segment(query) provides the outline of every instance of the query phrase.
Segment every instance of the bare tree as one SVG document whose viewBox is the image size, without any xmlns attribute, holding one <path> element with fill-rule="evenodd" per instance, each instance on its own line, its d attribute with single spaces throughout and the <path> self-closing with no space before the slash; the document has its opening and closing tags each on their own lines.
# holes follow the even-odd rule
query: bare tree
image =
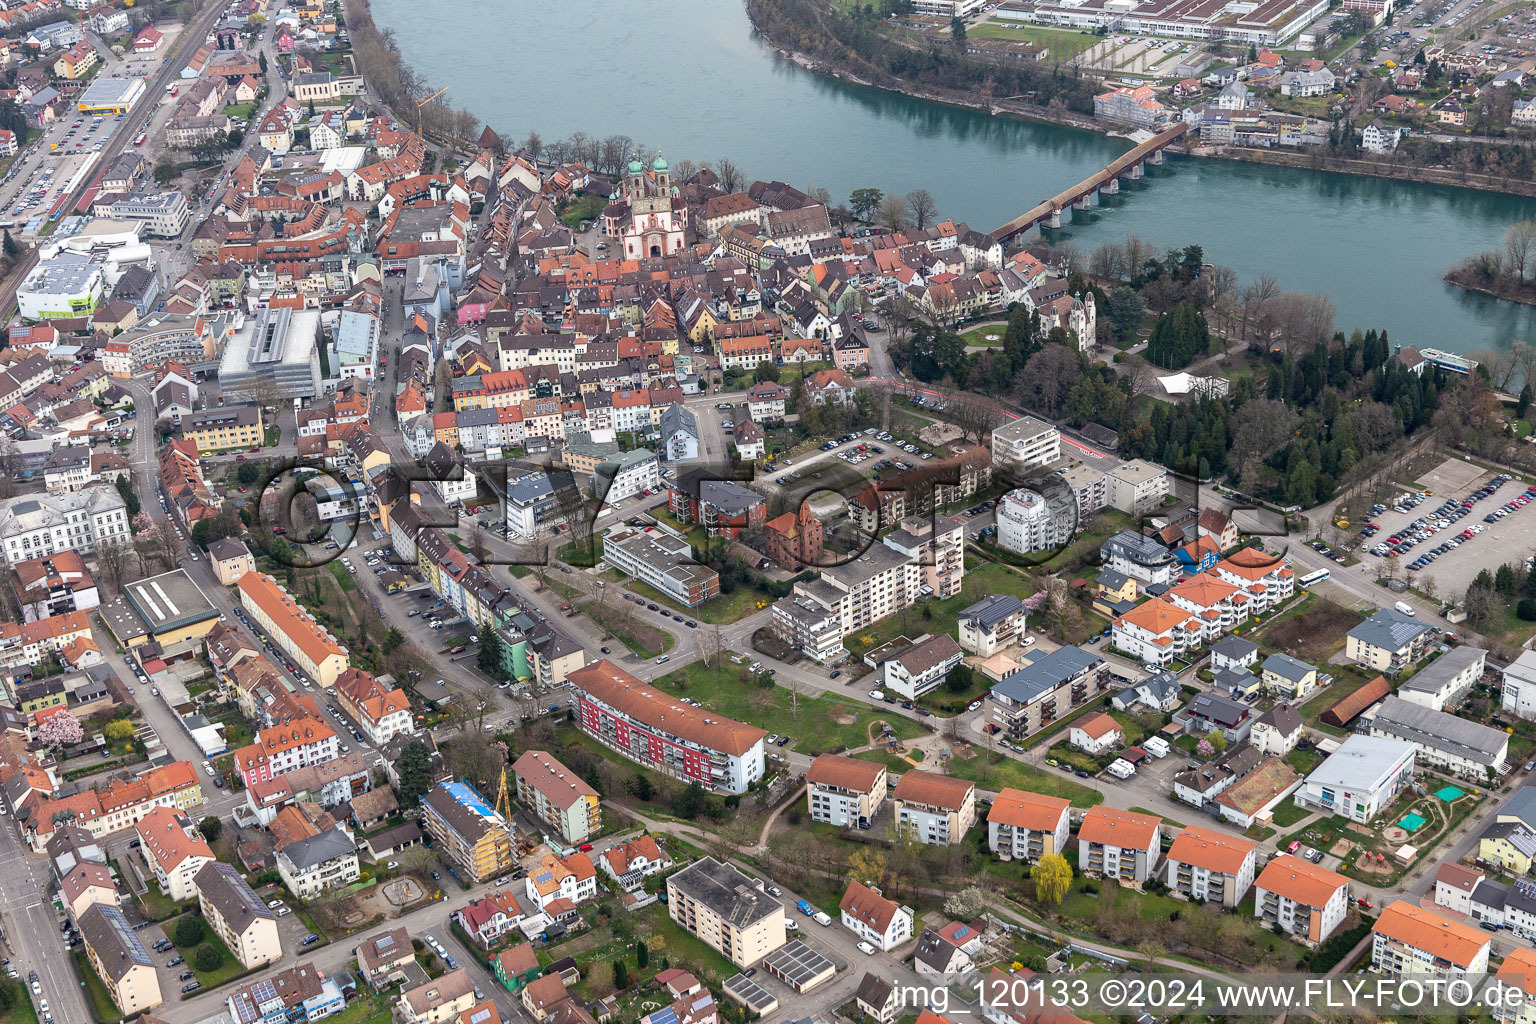
<svg viewBox="0 0 1536 1024">
<path fill-rule="evenodd" d="M 671 162 L 671 175 L 674 183 L 685 183 L 692 179 L 698 172 L 698 167 L 692 159 L 684 158 Z"/>
<path fill-rule="evenodd" d="M 470 527 L 470 538 L 469 545 L 470 551 L 478 561 L 483 562 L 486 556 L 486 547 L 484 531 L 478 520 L 472 520 Z"/>
<path fill-rule="evenodd" d="M 744 172 L 735 162 L 727 158 L 722 158 L 714 167 L 715 174 L 719 180 L 720 187 L 727 193 L 734 193 L 741 190 L 745 182 Z"/>
<path fill-rule="evenodd" d="M 466 151 L 475 143 L 480 133 L 481 123 L 469 110 L 461 109 L 454 112 L 452 118 L 452 133 L 455 150 Z"/>
<path fill-rule="evenodd" d="M 876 212 L 875 219 L 878 224 L 893 232 L 905 229 L 909 223 L 909 217 L 907 204 L 900 196 L 888 195 L 881 202 Z"/>
<path fill-rule="evenodd" d="M 925 189 L 919 188 L 908 193 L 906 197 L 906 204 L 916 228 L 921 230 L 927 227 L 929 222 L 936 214 L 936 204 L 931 194 Z"/>
<path fill-rule="evenodd" d="M 522 150 L 529 160 L 537 163 L 545 151 L 544 143 L 539 133 L 535 130 L 530 130 L 522 145 Z"/>
<path fill-rule="evenodd" d="M 584 557 L 591 549 L 593 529 L 600 500 L 594 496 L 590 501 L 567 473 L 553 473 L 551 482 L 555 488 L 554 496 L 559 514 L 566 525 L 572 549 L 578 557 Z M 563 475 L 564 479 L 557 479 Z"/>
</svg>

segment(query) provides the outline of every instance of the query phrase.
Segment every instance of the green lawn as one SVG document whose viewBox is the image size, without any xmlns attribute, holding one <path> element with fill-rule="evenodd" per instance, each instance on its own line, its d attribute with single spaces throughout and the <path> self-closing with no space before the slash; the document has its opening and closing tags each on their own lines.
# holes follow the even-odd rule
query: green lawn
<svg viewBox="0 0 1536 1024">
<path fill-rule="evenodd" d="M 1287 800 L 1274 809 L 1273 816 L 1273 821 L 1276 826 L 1286 828 L 1294 825 L 1311 816 L 1314 811 L 1297 806 L 1293 801 Z"/>
<path fill-rule="evenodd" d="M 1030 42 L 1050 49 L 1046 59 L 1050 62 L 1065 62 L 1094 46 L 1102 38 L 1088 33 L 1070 32 L 1029 27 L 1016 28 L 1006 23 L 988 22 L 967 29 L 967 37 L 992 38 Z"/>
<path fill-rule="evenodd" d="M 230 118 L 247 120 L 251 117 L 256 105 L 255 103 L 247 103 L 245 104 L 232 104 L 223 109 L 223 113 Z"/>
<path fill-rule="evenodd" d="M 771 604 L 775 598 L 754 587 L 737 586 L 731 593 L 712 598 L 691 609 L 647 584 L 634 580 L 628 586 L 629 590 L 661 605 L 665 605 L 686 618 L 710 623 L 725 624 L 735 622 Z"/>
<path fill-rule="evenodd" d="M 976 782 L 982 788 L 993 790 L 1013 788 L 1069 799 L 1074 807 L 1085 808 L 1094 806 L 1104 801 L 1102 793 L 1061 772 L 1041 770 L 1012 758 L 978 750 L 974 757 L 951 759 L 949 764 L 950 774 Z"/>
<path fill-rule="evenodd" d="M 110 995 L 86 956 L 83 952 L 74 952 L 74 956 L 77 970 L 81 976 L 93 1016 L 101 1024 L 120 1021 L 122 1017 Z M 12 1016 L 16 1021 L 36 1020 L 35 1014 L 28 1016 Z"/>
<path fill-rule="evenodd" d="M 392 1024 L 393 1020 L 392 1007 L 396 1004 L 389 994 L 379 994 L 356 1000 L 340 1014 L 329 1018 L 333 1024 Z"/>
<path fill-rule="evenodd" d="M 607 609 L 602 609 L 594 602 L 583 607 L 584 613 L 621 643 L 643 658 L 648 659 L 664 653 L 672 647 L 675 641 L 670 633 L 643 622 L 637 615 L 636 626 L 645 625 L 645 633 L 628 628 L 621 617 Z M 657 643 L 654 638 L 660 637 L 659 646 L 651 646 L 639 639 L 643 634 L 653 643 Z"/>
<path fill-rule="evenodd" d="M 943 600 L 932 598 L 874 624 L 870 628 L 850 635 L 845 644 L 857 659 L 900 634 L 914 639 L 922 633 L 953 632 L 959 611 L 992 594 L 1012 595 L 1024 600 L 1035 592 L 1034 584 L 1022 574 L 1008 567 L 968 554 L 966 558 L 966 571 L 960 595 Z"/>
<path fill-rule="evenodd" d="M 164 923 L 163 929 L 167 937 L 175 944 L 177 953 L 185 958 L 186 965 L 179 970 L 193 970 L 203 989 L 215 988 L 243 974 L 245 970 L 221 939 L 205 923 L 204 935 L 198 943 L 186 946 L 176 943 L 174 931 L 179 919 Z M 195 965 L 196 950 L 203 945 L 211 945 L 220 956 L 218 967 L 209 971 L 200 970 Z"/>
<path fill-rule="evenodd" d="M 995 324 L 984 327 L 975 328 L 962 333 L 961 337 L 967 346 L 986 347 L 999 347 L 1003 345 L 1003 336 L 1007 326 L 1003 324 Z"/>
<path fill-rule="evenodd" d="M 744 679 L 745 667 L 728 663 L 722 671 L 711 668 L 700 661 L 652 682 L 657 688 L 699 701 L 707 709 L 769 731 L 793 737 L 790 748 L 809 755 L 869 744 L 871 731 L 878 737 L 879 730 L 870 726 L 882 721 L 890 723 L 898 739 L 910 739 L 925 733 L 921 725 L 901 716 L 883 716 L 878 709 L 828 696 L 799 695 L 797 713 L 790 709 L 792 693 L 781 684 L 763 689 Z"/>
</svg>

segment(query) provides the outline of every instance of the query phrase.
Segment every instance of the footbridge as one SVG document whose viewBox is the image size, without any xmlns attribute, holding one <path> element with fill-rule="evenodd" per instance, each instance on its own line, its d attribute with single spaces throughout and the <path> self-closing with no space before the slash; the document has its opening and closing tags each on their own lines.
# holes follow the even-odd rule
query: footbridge
<svg viewBox="0 0 1536 1024">
<path fill-rule="evenodd" d="M 1005 244 L 1040 228 L 1058 228 L 1070 222 L 1073 210 L 1087 210 L 1096 205 L 1101 194 L 1118 194 L 1121 180 L 1139 180 L 1143 175 L 1146 164 L 1158 165 L 1163 162 L 1163 151 L 1186 133 L 1190 126 L 1181 122 L 1141 143 L 1119 157 L 1102 170 L 1031 209 L 991 232 L 990 237 Z"/>
</svg>

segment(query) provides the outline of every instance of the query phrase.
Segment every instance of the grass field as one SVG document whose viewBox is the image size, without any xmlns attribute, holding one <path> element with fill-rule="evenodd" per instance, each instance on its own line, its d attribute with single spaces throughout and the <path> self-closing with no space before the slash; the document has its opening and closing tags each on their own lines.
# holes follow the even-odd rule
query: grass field
<svg viewBox="0 0 1536 1024">
<path fill-rule="evenodd" d="M 728 663 L 723 669 L 714 669 L 699 661 L 652 682 L 657 688 L 699 701 L 707 709 L 778 734 L 792 736 L 790 748 L 811 756 L 836 749 L 861 747 L 871 742 L 871 733 L 880 734 L 876 723 L 888 721 L 898 739 L 911 739 L 926 732 L 917 723 L 900 716 L 883 716 L 878 709 L 828 696 L 799 695 L 797 712 L 791 709 L 791 692 L 783 686 L 759 687 L 744 678 L 745 667 Z"/>
<path fill-rule="evenodd" d="M 1031 27 L 1016 28 L 1004 23 L 989 22 L 967 29 L 967 37 L 990 38 L 1028 42 L 1048 48 L 1049 52 L 1045 59 L 1051 62 L 1065 62 L 1093 47 L 1102 38 L 1086 33 L 1061 31 Z"/>
<path fill-rule="evenodd" d="M 732 623 L 765 607 L 773 602 L 774 597 L 754 587 L 737 586 L 733 592 L 712 598 L 691 609 L 647 584 L 634 579 L 627 588 L 635 593 L 670 609 L 688 619 L 717 624 Z M 647 610 L 646 614 L 654 616 L 658 614 Z M 674 626 L 686 628 L 674 622 Z"/>
<path fill-rule="evenodd" d="M 999 323 L 963 332 L 961 336 L 967 346 L 990 347 L 999 347 L 1003 345 L 1003 335 L 1007 326 Z"/>
<path fill-rule="evenodd" d="M 121 1020 L 121 1016 L 105 987 L 84 953 L 76 952 L 74 956 L 77 970 L 81 975 L 94 1018 L 102 1024 Z M 18 1022 L 36 1020 L 35 1013 L 25 1014 L 18 1008 L 9 1019 Z"/>
<path fill-rule="evenodd" d="M 1287 800 L 1274 809 L 1273 820 L 1275 825 L 1283 828 L 1292 826 L 1311 816 L 1314 811 L 1297 806 L 1293 801 Z"/>
<path fill-rule="evenodd" d="M 186 965 L 177 970 L 193 970 L 203 989 L 215 988 L 244 973 L 244 969 L 221 939 L 204 922 L 204 935 L 198 943 L 184 946 L 176 942 L 176 953 L 185 958 Z M 210 945 L 219 955 L 219 964 L 215 969 L 207 971 L 200 970 L 195 965 L 196 952 L 201 945 Z M 165 923 L 163 929 L 167 937 L 175 944 L 176 919 Z"/>
<path fill-rule="evenodd" d="M 667 651 L 673 646 L 674 640 L 671 634 L 642 620 L 638 612 L 633 623 L 626 622 L 623 616 L 613 609 L 602 609 L 595 603 L 590 603 L 583 607 L 585 614 L 621 643 L 643 658 L 649 659 Z"/>
</svg>

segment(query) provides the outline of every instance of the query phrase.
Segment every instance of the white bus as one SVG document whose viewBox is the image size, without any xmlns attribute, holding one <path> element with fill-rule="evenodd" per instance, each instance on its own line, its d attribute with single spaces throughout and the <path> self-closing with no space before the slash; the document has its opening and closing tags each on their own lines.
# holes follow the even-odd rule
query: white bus
<svg viewBox="0 0 1536 1024">
<path fill-rule="evenodd" d="M 1326 569 L 1321 569 L 1300 577 L 1299 584 L 1304 588 L 1309 588 L 1322 581 L 1327 580 L 1330 576 L 1330 570 Z"/>
</svg>

